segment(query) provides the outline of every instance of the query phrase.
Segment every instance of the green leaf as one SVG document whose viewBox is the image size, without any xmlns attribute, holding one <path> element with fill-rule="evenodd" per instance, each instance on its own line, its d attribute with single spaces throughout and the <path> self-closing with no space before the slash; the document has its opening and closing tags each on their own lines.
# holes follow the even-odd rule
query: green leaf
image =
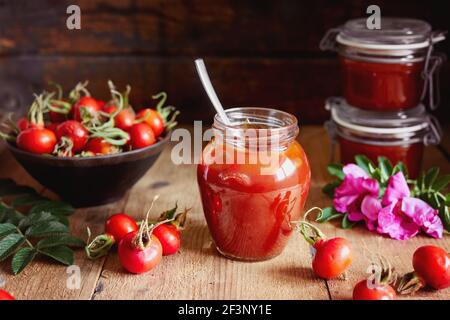
<svg viewBox="0 0 450 320">
<path fill-rule="evenodd" d="M 406 167 L 402 162 L 398 162 L 394 167 L 392 171 L 392 175 L 393 175 L 399 172 L 402 172 L 406 179 L 408 176 L 408 172 Z"/>
<path fill-rule="evenodd" d="M 393 168 L 391 162 L 385 157 L 380 156 L 378 159 L 379 168 L 381 173 L 382 181 L 387 181 L 392 174 L 393 170 Z"/>
<path fill-rule="evenodd" d="M 69 225 L 69 220 L 67 216 L 61 215 L 57 215 L 55 216 L 54 216 L 56 220 L 65 225 L 68 227 Z"/>
<path fill-rule="evenodd" d="M 12 233 L 14 234 L 10 234 L 4 238 L 0 241 L 0 261 L 2 261 L 5 259 L 24 243 L 25 239 L 23 236 L 17 233 Z"/>
<path fill-rule="evenodd" d="M 446 206 L 450 206 L 450 194 L 447 194 L 446 197 L 445 202 Z"/>
<path fill-rule="evenodd" d="M 335 181 L 328 184 L 323 187 L 322 192 L 329 196 L 331 198 L 335 197 L 334 196 L 334 192 L 337 187 L 341 184 L 341 181 Z"/>
<path fill-rule="evenodd" d="M 65 246 L 59 246 L 55 247 L 51 247 L 47 248 L 39 249 L 39 252 L 49 257 L 50 257 L 59 262 L 66 265 L 72 265 L 74 260 L 74 257 L 73 250 Z"/>
<path fill-rule="evenodd" d="M 24 218 L 24 215 L 18 211 L 0 202 L 0 222 L 8 222 L 13 224 L 16 225 Z"/>
<path fill-rule="evenodd" d="M 330 164 L 327 166 L 327 170 L 329 174 L 336 177 L 341 180 L 343 180 L 345 176 L 345 175 L 343 172 L 343 165 L 341 164 Z"/>
<path fill-rule="evenodd" d="M 8 235 L 17 231 L 16 226 L 12 224 L 8 223 L 3 223 L 5 224 L 0 224 L 0 238 L 2 238 Z"/>
<path fill-rule="evenodd" d="M 424 181 L 424 188 L 427 189 L 431 188 L 439 174 L 440 169 L 438 168 L 440 167 L 434 167 L 430 169 L 429 169 L 425 176 Z"/>
<path fill-rule="evenodd" d="M 59 220 L 55 216 L 48 212 L 37 212 L 27 216 L 23 219 L 21 221 L 19 225 L 20 228 L 24 228 L 44 222 L 51 221 L 55 221 Z"/>
<path fill-rule="evenodd" d="M 22 271 L 23 271 L 26 266 L 34 259 L 37 253 L 37 251 L 33 248 L 25 247 L 27 248 L 22 248 L 16 252 L 16 253 L 13 258 L 11 263 L 13 274 L 16 275 Z"/>
<path fill-rule="evenodd" d="M 60 201 L 55 201 L 47 200 L 36 205 L 32 208 L 30 209 L 29 214 L 30 214 L 43 211 L 52 213 L 54 215 L 71 215 L 74 211 L 75 210 L 70 204 Z"/>
<path fill-rule="evenodd" d="M 317 216 L 316 221 L 317 222 L 322 223 L 327 222 L 340 217 L 343 217 L 343 214 L 337 212 L 334 207 L 326 207 L 328 208 L 324 208 L 321 213 Z"/>
<path fill-rule="evenodd" d="M 16 184 L 13 180 L 9 179 L 0 179 L 0 198 L 6 196 L 35 193 L 35 190 L 29 187 L 25 186 L 20 186 Z"/>
<path fill-rule="evenodd" d="M 425 188 L 424 187 L 425 174 L 423 171 L 419 176 L 417 180 L 417 187 L 419 191 L 419 193 L 422 193 L 423 192 Z"/>
<path fill-rule="evenodd" d="M 363 155 L 357 155 L 356 154 L 355 159 L 356 164 L 369 174 L 371 174 L 371 169 L 370 171 L 369 166 L 371 163 L 373 168 L 374 167 L 373 163 L 367 157 Z"/>
<path fill-rule="evenodd" d="M 446 231 L 450 232 L 450 210 L 448 206 L 442 206 L 439 211 L 439 216 L 441 219 L 443 223 L 445 230 L 448 230 Z"/>
<path fill-rule="evenodd" d="M 441 176 L 436 179 L 432 186 L 432 189 L 436 191 L 440 191 L 446 189 L 447 187 L 450 183 L 450 175 L 443 175 L 445 176 Z"/>
<path fill-rule="evenodd" d="M 37 247 L 38 249 L 54 247 L 63 245 L 71 247 L 83 247 L 86 245 L 84 241 L 78 238 L 68 235 L 61 235 L 59 236 L 54 236 L 46 238 L 41 240 L 37 243 Z"/>
<path fill-rule="evenodd" d="M 358 222 L 353 222 L 348 219 L 348 213 L 345 213 L 344 217 L 343 218 L 341 223 L 341 227 L 344 229 L 350 229 L 354 227 L 357 223 Z"/>
<path fill-rule="evenodd" d="M 69 228 L 65 225 L 57 221 L 46 221 L 33 225 L 27 229 L 26 233 L 24 233 L 28 236 L 37 237 L 43 237 L 51 235 L 62 234 L 69 233 Z"/>
<path fill-rule="evenodd" d="M 27 194 L 20 196 L 16 198 L 11 202 L 11 206 L 16 207 L 35 205 L 43 201 L 46 201 L 47 199 L 35 193 L 31 193 L 33 194 Z"/>
</svg>

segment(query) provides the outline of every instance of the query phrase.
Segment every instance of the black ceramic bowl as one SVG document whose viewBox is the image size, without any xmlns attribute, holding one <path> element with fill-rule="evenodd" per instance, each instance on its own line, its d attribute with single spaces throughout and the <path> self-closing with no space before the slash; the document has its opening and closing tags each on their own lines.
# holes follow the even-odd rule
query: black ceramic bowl
<svg viewBox="0 0 450 320">
<path fill-rule="evenodd" d="M 81 158 L 69 157 L 65 158 L 37 155 L 19 149 L 13 144 L 7 144 L 9 149 L 20 164 L 25 168 L 28 173 L 40 183 L 57 194 L 63 199 L 76 207 L 94 206 L 109 203 L 120 199 L 147 171 L 157 159 L 170 138 L 170 133 L 156 143 L 145 148 L 110 155 Z"/>
</svg>

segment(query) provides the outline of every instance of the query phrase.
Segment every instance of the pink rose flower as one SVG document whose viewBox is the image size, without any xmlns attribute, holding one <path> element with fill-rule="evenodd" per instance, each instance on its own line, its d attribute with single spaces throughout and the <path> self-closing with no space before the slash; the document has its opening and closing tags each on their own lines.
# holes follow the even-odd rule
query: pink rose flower
<svg viewBox="0 0 450 320">
<path fill-rule="evenodd" d="M 402 172 L 399 172 L 394 175 L 390 177 L 385 193 L 382 200 L 382 206 L 386 206 L 395 201 L 401 199 L 405 197 L 410 197 L 410 190 L 408 186 L 405 178 Z"/>
<path fill-rule="evenodd" d="M 407 216 L 411 218 L 414 223 L 421 227 L 422 231 L 431 236 L 435 238 L 442 238 L 443 234 L 443 224 L 438 214 L 438 210 L 431 207 L 425 201 L 421 200 L 422 199 L 406 197 L 402 199 L 402 205 L 401 209 Z"/>
<path fill-rule="evenodd" d="M 370 178 L 366 172 L 355 164 L 348 164 L 343 169 L 345 177 L 342 183 L 335 190 L 333 203 L 336 211 L 343 213 L 348 213 L 348 217 L 350 221 L 360 221 L 364 220 L 370 230 L 374 230 L 376 225 L 377 215 L 377 211 L 382 207 L 378 199 L 379 187 L 377 180 Z"/>
<path fill-rule="evenodd" d="M 410 197 L 410 191 L 403 173 L 399 172 L 391 177 L 382 200 L 382 203 L 385 207 L 380 210 L 378 217 L 378 223 L 377 232 L 387 234 L 394 239 L 403 240 L 408 239 L 416 235 L 421 230 L 432 237 L 441 238 L 443 234 L 443 225 L 438 215 L 438 210 L 434 209 L 421 199 L 414 198 Z"/>
<path fill-rule="evenodd" d="M 418 234 L 420 230 L 419 226 L 415 223 L 407 216 L 402 212 L 401 207 L 401 201 L 395 200 L 391 204 L 381 209 L 378 216 L 378 223 L 377 232 L 384 234 L 388 234 L 391 238 L 399 240 L 405 240 L 413 237 Z"/>
</svg>

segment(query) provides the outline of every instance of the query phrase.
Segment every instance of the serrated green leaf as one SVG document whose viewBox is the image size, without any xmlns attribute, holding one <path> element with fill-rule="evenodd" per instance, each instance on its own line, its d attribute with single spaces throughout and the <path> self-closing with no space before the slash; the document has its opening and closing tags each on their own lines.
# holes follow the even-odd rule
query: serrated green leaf
<svg viewBox="0 0 450 320">
<path fill-rule="evenodd" d="M 0 198 L 3 197 L 7 196 L 24 194 L 35 193 L 35 190 L 31 188 L 30 187 L 17 185 L 13 180 L 9 179 L 0 179 Z"/>
<path fill-rule="evenodd" d="M 25 234 L 26 236 L 37 237 L 43 237 L 53 235 L 69 233 L 69 230 L 67 226 L 57 221 L 46 221 L 30 226 L 27 230 Z"/>
<path fill-rule="evenodd" d="M 37 212 L 29 215 L 22 219 L 19 225 L 20 228 L 24 228 L 44 222 L 49 221 L 55 221 L 59 220 L 55 216 L 48 212 Z"/>
<path fill-rule="evenodd" d="M 31 193 L 33 194 L 27 194 L 20 196 L 16 198 L 11 202 L 11 206 L 16 207 L 28 206 L 35 205 L 43 201 L 47 201 L 47 199 L 35 193 Z"/>
<path fill-rule="evenodd" d="M 71 215 L 74 211 L 75 210 L 70 204 L 60 201 L 53 201 L 49 200 L 40 203 L 34 206 L 30 209 L 29 214 L 30 214 L 43 211 L 52 213 L 54 215 Z"/>
<path fill-rule="evenodd" d="M 380 157 L 382 156 L 378 157 L 379 170 L 380 170 L 382 181 L 387 181 L 392 174 L 393 170 L 393 168 L 391 162 L 385 157 Z"/>
<path fill-rule="evenodd" d="M 0 241 L 0 261 L 2 261 L 5 259 L 24 243 L 25 239 L 23 236 L 17 233 L 12 233 L 7 236 L 1 240 Z"/>
<path fill-rule="evenodd" d="M 78 238 L 68 235 L 61 235 L 59 236 L 54 236 L 43 239 L 39 241 L 36 245 L 38 249 L 54 247 L 64 245 L 64 246 L 73 247 L 83 247 L 86 245 L 84 241 Z"/>
<path fill-rule="evenodd" d="M 434 167 L 430 169 L 429 169 L 424 178 L 424 189 L 429 190 L 427 189 L 431 188 L 439 174 L 440 169 L 438 168 L 440 167 Z"/>
<path fill-rule="evenodd" d="M 341 184 L 341 181 L 335 181 L 326 185 L 322 188 L 322 192 L 329 196 L 331 198 L 335 197 L 334 196 L 334 192 L 337 187 Z"/>
<path fill-rule="evenodd" d="M 57 247 L 52 247 L 40 249 L 39 252 L 49 257 L 50 257 L 59 262 L 66 265 L 72 265 L 74 260 L 74 257 L 73 250 L 65 246 L 59 246 Z"/>
<path fill-rule="evenodd" d="M 0 219 L 0 223 L 7 222 L 16 225 L 24 218 L 24 215 L 18 211 L 0 202 L 0 215 L 2 219 Z"/>
<path fill-rule="evenodd" d="M 328 208 L 324 208 L 321 213 L 317 216 L 316 221 L 317 222 L 322 223 L 327 222 L 340 217 L 343 217 L 343 214 L 337 212 L 334 208 L 335 207 L 326 207 Z"/>
<path fill-rule="evenodd" d="M 408 176 L 408 172 L 406 167 L 402 162 L 398 162 L 394 167 L 392 171 L 392 175 L 393 175 L 399 172 L 402 172 L 406 179 Z"/>
<path fill-rule="evenodd" d="M 330 164 L 327 166 L 327 170 L 329 174 L 336 177 L 341 180 L 343 180 L 345 176 L 345 175 L 343 172 L 343 165 L 341 164 Z"/>
<path fill-rule="evenodd" d="M 436 191 L 440 191 L 446 189 L 450 183 L 450 175 L 443 175 L 445 176 L 441 176 L 436 179 L 432 186 L 432 189 Z"/>
<path fill-rule="evenodd" d="M 37 253 L 37 251 L 33 248 L 25 247 L 27 248 L 22 248 L 16 252 L 13 258 L 11 263 L 13 274 L 16 275 L 25 269 L 25 268 L 35 257 Z"/>
<path fill-rule="evenodd" d="M 357 223 L 358 222 L 353 222 L 348 219 L 348 213 L 345 213 L 344 217 L 343 218 L 341 223 L 341 227 L 344 229 L 350 229 L 354 227 Z"/>
<path fill-rule="evenodd" d="M 8 235 L 17 231 L 16 226 L 12 224 L 8 223 L 2 223 L 4 224 L 0 224 L 0 238 L 2 238 Z"/>
<path fill-rule="evenodd" d="M 68 227 L 69 225 L 69 220 L 67 216 L 61 215 L 57 215 L 55 216 L 56 220 L 65 225 Z"/>
<path fill-rule="evenodd" d="M 369 174 L 371 174 L 369 167 L 370 163 L 374 168 L 374 165 L 366 156 L 362 155 L 357 155 L 356 154 L 355 159 L 356 164 Z"/>
</svg>

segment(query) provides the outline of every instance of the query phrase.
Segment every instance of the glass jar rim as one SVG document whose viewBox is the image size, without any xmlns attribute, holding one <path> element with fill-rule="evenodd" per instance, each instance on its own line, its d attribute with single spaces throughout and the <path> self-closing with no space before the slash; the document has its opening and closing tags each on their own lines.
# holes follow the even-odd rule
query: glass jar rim
<svg viewBox="0 0 450 320">
<path fill-rule="evenodd" d="M 362 45 L 374 45 L 411 46 L 413 48 L 419 46 L 427 46 L 432 29 L 428 23 L 422 20 L 417 19 L 393 17 L 382 17 L 380 20 L 380 29 L 371 29 L 367 28 L 367 18 L 362 18 L 352 19 L 346 22 L 340 32 L 341 40 L 353 42 Z"/>
<path fill-rule="evenodd" d="M 287 112 L 272 108 L 254 107 L 232 107 L 234 108 L 225 109 L 225 112 L 231 122 L 231 126 L 224 123 L 219 115 L 220 114 L 215 114 L 213 128 L 220 130 L 228 129 L 233 131 L 240 130 L 246 129 L 238 126 L 248 124 L 268 126 L 264 128 L 255 128 L 256 130 L 263 129 L 268 129 L 272 132 L 298 132 L 298 121 L 295 116 Z"/>
<path fill-rule="evenodd" d="M 442 31 L 433 31 L 430 25 L 425 21 L 417 19 L 390 17 L 381 17 L 381 29 L 369 29 L 367 26 L 367 18 L 360 18 L 349 20 L 343 25 L 330 29 L 322 39 L 320 45 L 321 50 L 330 50 L 340 52 L 345 52 L 347 51 L 356 52 L 360 51 L 366 54 L 377 56 L 377 55 L 398 57 L 421 54 L 434 44 L 445 39 L 446 32 Z"/>
<path fill-rule="evenodd" d="M 412 109 L 393 112 L 389 112 L 369 111 L 357 108 L 350 105 L 342 98 L 338 97 L 334 97 L 327 100 L 326 107 L 331 113 L 331 123 L 338 135 L 352 136 L 356 138 L 363 139 L 368 143 L 371 141 L 389 141 L 393 144 L 408 142 L 423 142 L 426 144 L 438 144 L 442 135 L 442 131 L 437 120 L 426 112 L 425 108 L 422 104 Z"/>
<path fill-rule="evenodd" d="M 339 97 L 333 97 L 326 100 L 326 109 L 331 111 L 332 120 L 345 127 L 368 133 L 372 132 L 380 134 L 384 132 L 390 134 L 419 131 L 428 126 L 428 117 L 424 105 L 420 104 L 413 108 L 403 110 L 386 112 L 372 111 L 355 107 L 347 103 L 346 99 Z"/>
</svg>

